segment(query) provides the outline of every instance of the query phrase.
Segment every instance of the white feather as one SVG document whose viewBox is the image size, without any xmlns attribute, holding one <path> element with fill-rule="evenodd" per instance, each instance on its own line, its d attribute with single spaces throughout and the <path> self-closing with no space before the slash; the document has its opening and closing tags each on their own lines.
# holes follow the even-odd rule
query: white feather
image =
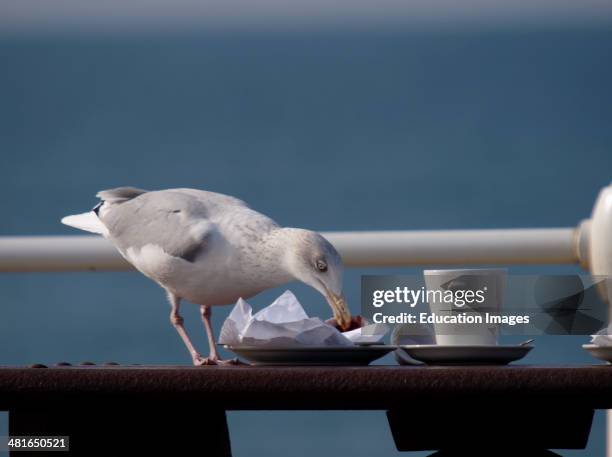
<svg viewBox="0 0 612 457">
<path fill-rule="evenodd" d="M 93 211 L 80 214 L 67 216 L 61 219 L 61 222 L 66 225 L 86 231 L 106 236 L 108 235 L 108 230 Z"/>
</svg>

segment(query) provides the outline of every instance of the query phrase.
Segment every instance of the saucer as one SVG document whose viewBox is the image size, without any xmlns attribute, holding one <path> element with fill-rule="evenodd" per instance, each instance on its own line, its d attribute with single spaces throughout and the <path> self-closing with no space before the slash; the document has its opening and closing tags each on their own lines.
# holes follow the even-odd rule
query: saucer
<svg viewBox="0 0 612 457">
<path fill-rule="evenodd" d="M 281 347 L 251 346 L 224 346 L 229 350 L 248 361 L 253 365 L 328 365 L 361 366 L 369 364 L 396 349 L 396 346 L 384 345 L 357 345 L 353 346 L 303 346 Z"/>
<path fill-rule="evenodd" d="M 522 358 L 534 347 L 527 345 L 426 345 L 403 345 L 398 348 L 404 351 L 412 358 L 429 365 L 505 365 Z"/>
<path fill-rule="evenodd" d="M 612 364 L 612 346 L 601 346 L 593 344 L 585 344 L 581 346 L 594 357 L 601 360 L 605 361 Z"/>
</svg>

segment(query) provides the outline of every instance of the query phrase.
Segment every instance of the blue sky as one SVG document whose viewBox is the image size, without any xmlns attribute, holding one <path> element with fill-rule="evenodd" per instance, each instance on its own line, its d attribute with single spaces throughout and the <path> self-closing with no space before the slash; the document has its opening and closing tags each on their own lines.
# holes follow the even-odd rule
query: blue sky
<svg viewBox="0 0 612 457">
<path fill-rule="evenodd" d="M 612 3 L 608 0 L 516 0 L 512 1 L 500 0 L 379 0 L 375 2 L 363 0 L 264 0 L 254 2 L 250 0 L 209 1 L 189 0 L 107 0 L 103 1 L 63 0 L 1 0 L 0 5 L 0 31 L 61 30 L 79 29 L 90 30 L 119 29 L 138 30 L 152 28 L 182 29 L 192 27 L 233 27 L 237 26 L 292 27 L 303 25 L 387 25 L 411 23 L 424 24 L 508 24 L 573 24 L 612 23 Z"/>
</svg>

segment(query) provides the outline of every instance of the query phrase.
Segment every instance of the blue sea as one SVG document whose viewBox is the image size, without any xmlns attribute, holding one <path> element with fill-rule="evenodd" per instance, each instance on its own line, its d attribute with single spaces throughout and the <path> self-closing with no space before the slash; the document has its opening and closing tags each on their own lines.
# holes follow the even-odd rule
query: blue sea
<svg viewBox="0 0 612 457">
<path fill-rule="evenodd" d="M 452 28 L 212 32 L 106 35 L 34 35 L 0 36 L 0 235 L 77 234 L 59 223 L 60 217 L 92 208 L 97 190 L 123 185 L 154 189 L 182 186 L 234 194 L 284 225 L 321 230 L 424 229 L 574 226 L 589 216 L 598 191 L 612 180 L 612 27 L 492 28 Z M 168 320 L 168 305 L 160 288 L 137 273 L 0 274 L 0 365 L 91 361 L 151 364 L 189 364 L 189 356 Z M 300 456 L 397 456 L 383 412 L 257 412 L 228 413 L 234 456 Z M 522 364 L 591 364 L 595 362 L 579 347 L 588 337 L 538 337 L 535 349 Z M 421 273 L 419 268 L 351 269 L 346 273 L 345 292 L 354 313 L 359 311 L 360 274 Z M 598 412 L 587 451 L 560 451 L 564 456 L 604 455 L 604 416 Z M 329 311 L 321 296 L 299 284 L 289 284 L 311 315 L 327 316 Z M 206 341 L 195 306 L 184 305 L 184 316 L 197 344 L 205 351 Z M 579 272 L 576 266 L 511 267 L 514 273 Z M 283 288 L 263 293 L 250 301 L 258 308 L 268 304 Z M 213 315 L 217 331 L 229 309 L 220 307 Z"/>
</svg>

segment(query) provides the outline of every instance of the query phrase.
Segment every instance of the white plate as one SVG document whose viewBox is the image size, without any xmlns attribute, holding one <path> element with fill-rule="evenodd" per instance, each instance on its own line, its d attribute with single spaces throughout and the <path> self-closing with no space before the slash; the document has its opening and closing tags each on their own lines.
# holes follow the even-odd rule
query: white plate
<svg viewBox="0 0 612 457">
<path fill-rule="evenodd" d="M 430 326 L 419 324 L 401 324 L 395 326 L 390 337 L 390 344 L 397 346 L 429 345 L 435 344 L 435 336 Z M 394 353 L 395 360 L 401 365 L 423 365 L 423 362 L 416 360 L 408 355 L 403 349 L 397 349 Z"/>
<path fill-rule="evenodd" d="M 601 360 L 605 361 L 612 364 L 612 346 L 601 346 L 593 344 L 585 344 L 581 346 L 587 351 L 594 357 Z"/>
<path fill-rule="evenodd" d="M 306 346 L 284 347 L 246 346 L 224 346 L 229 350 L 248 361 L 254 365 L 342 365 L 348 366 L 367 365 L 396 349 L 396 346 L 382 345 L 360 345 L 356 346 Z"/>
<path fill-rule="evenodd" d="M 534 346 L 522 345 L 475 345 L 471 346 L 413 345 L 403 345 L 398 348 L 404 351 L 412 358 L 430 365 L 505 365 L 513 361 L 523 358 Z"/>
</svg>

